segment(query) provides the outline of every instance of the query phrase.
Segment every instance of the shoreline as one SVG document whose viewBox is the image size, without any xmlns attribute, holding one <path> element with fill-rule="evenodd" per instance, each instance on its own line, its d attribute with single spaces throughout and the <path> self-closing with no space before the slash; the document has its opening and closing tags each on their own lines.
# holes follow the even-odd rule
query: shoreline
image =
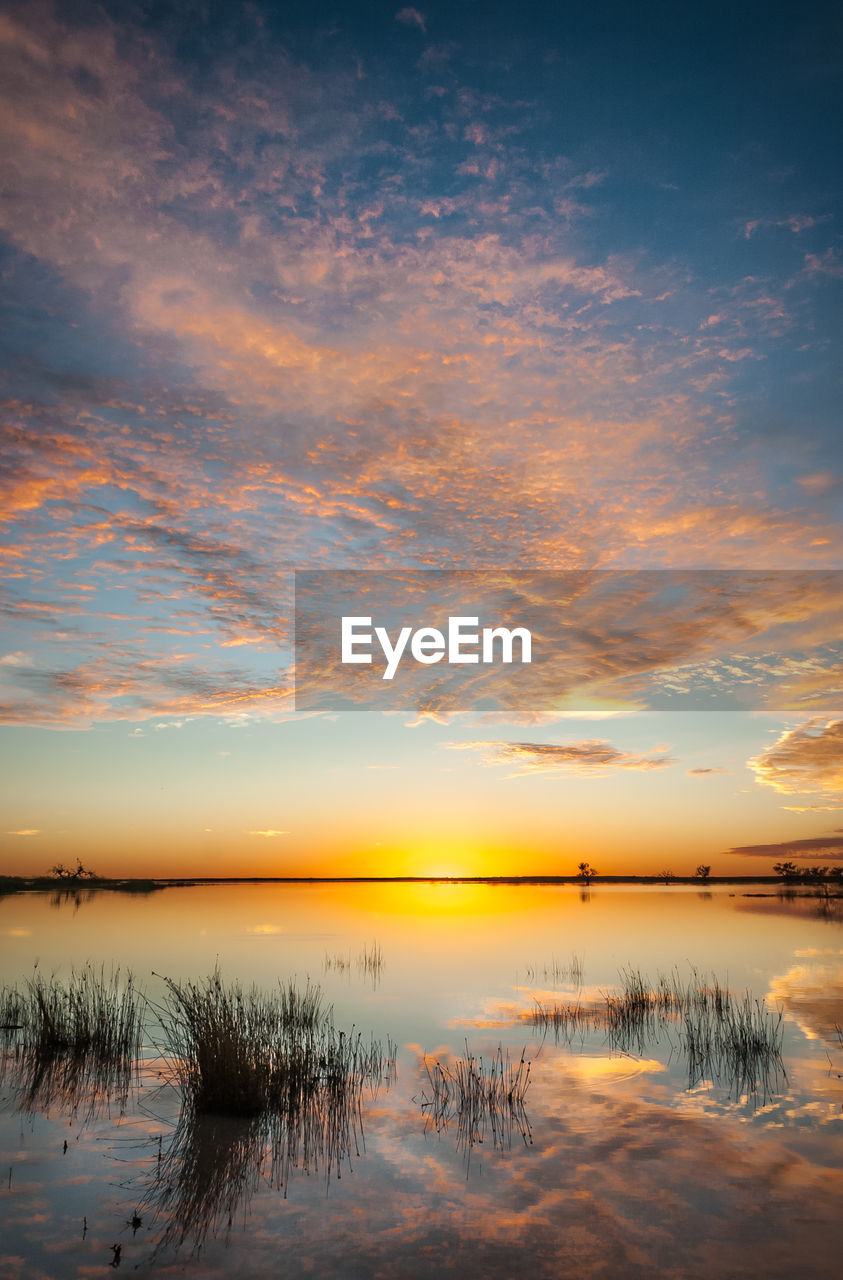
<svg viewBox="0 0 843 1280">
<path fill-rule="evenodd" d="M 612 875 L 592 876 L 587 884 L 580 876 L 530 875 L 455 877 L 429 876 L 334 876 L 312 877 L 305 876 L 245 877 L 111 877 L 71 878 L 0 876 L 0 895 L 32 891 L 71 893 L 90 891 L 152 892 L 169 888 L 223 885 L 296 885 L 362 884 L 375 885 L 398 884 L 520 886 L 568 886 L 590 889 L 605 885 L 656 886 L 664 887 L 689 886 L 704 890 L 715 886 L 776 885 L 783 889 L 793 889 L 806 883 L 800 878 L 785 880 L 776 875 L 730 876 L 711 876 L 704 880 L 694 876 L 673 875 L 668 882 L 660 875 Z"/>
</svg>

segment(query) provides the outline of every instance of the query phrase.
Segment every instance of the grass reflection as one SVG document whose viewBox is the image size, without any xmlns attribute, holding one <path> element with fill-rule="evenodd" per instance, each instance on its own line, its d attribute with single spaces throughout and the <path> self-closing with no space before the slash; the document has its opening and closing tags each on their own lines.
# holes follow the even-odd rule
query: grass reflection
<svg viewBox="0 0 843 1280">
<path fill-rule="evenodd" d="M 499 1045 L 496 1055 L 486 1061 L 471 1054 L 466 1043 L 466 1056 L 449 1063 L 425 1058 L 424 1063 L 428 1089 L 421 1094 L 420 1105 L 427 1122 L 438 1134 L 453 1126 L 457 1129 L 457 1148 L 469 1155 L 473 1148 L 489 1140 L 494 1149 L 509 1149 L 516 1133 L 526 1145 L 532 1144 L 532 1134 L 524 1103 L 530 1080 L 530 1065 L 523 1052 L 515 1064 Z"/>
<path fill-rule="evenodd" d="M 525 1020 L 545 1032 L 552 1032 L 556 1042 L 569 1044 L 591 1032 L 602 1032 L 610 1048 L 617 1052 L 642 1055 L 673 1029 L 678 1030 L 678 1047 L 687 1065 L 689 1090 L 706 1079 L 726 1086 L 736 1097 L 743 1094 L 769 1096 L 787 1079 L 782 1057 L 783 1028 L 781 1011 L 773 1015 L 748 992 L 737 998 L 713 976 L 704 980 L 695 970 L 686 982 L 675 972 L 670 975 L 659 974 L 653 984 L 638 970 L 630 968 L 621 971 L 618 989 L 605 994 L 602 1005 L 588 1007 L 577 1003 L 535 1000 Z"/>
<path fill-rule="evenodd" d="M 83 1106 L 94 1112 L 117 1097 L 123 1104 L 136 1078 L 142 1035 L 141 1000 L 131 973 L 122 976 L 119 969 L 106 973 L 88 966 L 63 981 L 37 973 L 22 987 L 4 988 L 0 994 L 0 1081 L 12 1088 L 16 1106 L 23 1111 L 48 1110 L 56 1104 L 71 1112 Z"/>
<path fill-rule="evenodd" d="M 167 979 L 167 1003 L 158 1011 L 166 1042 L 164 1048 L 171 1079 L 181 1094 L 181 1111 L 169 1145 L 157 1158 L 152 1184 L 141 1208 L 165 1219 L 159 1247 L 179 1247 L 188 1240 L 198 1250 L 208 1234 L 230 1229 L 238 1213 L 247 1214 L 250 1198 L 260 1182 L 286 1193 L 293 1174 L 321 1172 L 328 1186 L 363 1148 L 363 1102 L 391 1081 L 396 1049 L 335 1028 L 331 1009 L 323 1007 L 320 989 L 308 986 L 301 992 L 292 982 L 269 993 L 223 981 L 218 971 L 203 981 L 179 983 Z"/>
</svg>

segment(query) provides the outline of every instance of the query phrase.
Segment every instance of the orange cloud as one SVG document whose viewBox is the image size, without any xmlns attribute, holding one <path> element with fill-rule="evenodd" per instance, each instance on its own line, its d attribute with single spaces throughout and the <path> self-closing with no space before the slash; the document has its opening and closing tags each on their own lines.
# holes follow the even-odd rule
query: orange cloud
<svg viewBox="0 0 843 1280">
<path fill-rule="evenodd" d="M 561 744 L 523 742 L 478 741 L 444 744 L 452 749 L 484 751 L 487 764 L 514 764 L 518 767 L 515 776 L 538 772 L 571 772 L 588 776 L 623 769 L 647 771 L 669 767 L 678 762 L 669 755 L 644 756 L 621 750 L 602 740 L 590 740 L 575 743 Z"/>
<path fill-rule="evenodd" d="M 758 782 L 784 794 L 817 793 L 830 797 L 843 797 L 843 719 L 824 722 L 814 719 L 792 730 L 785 731 L 773 745 L 747 763 Z"/>
</svg>

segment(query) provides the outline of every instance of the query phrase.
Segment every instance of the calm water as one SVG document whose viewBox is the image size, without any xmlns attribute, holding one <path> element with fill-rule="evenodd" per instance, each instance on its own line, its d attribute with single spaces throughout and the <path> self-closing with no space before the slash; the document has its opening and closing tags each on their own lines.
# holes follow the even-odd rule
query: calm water
<svg viewBox="0 0 843 1280">
<path fill-rule="evenodd" d="M 140 1089 L 124 1106 L 74 1104 L 47 1091 L 26 1111 L 7 1071 L 0 1098 L 0 1275 L 30 1279 L 111 1275 L 111 1261 L 140 1275 L 418 1277 L 454 1272 L 473 1276 L 674 1277 L 827 1277 L 839 1275 L 843 1178 L 843 938 L 839 914 L 812 901 L 745 896 L 744 891 L 598 887 L 594 889 L 440 885 L 185 887 L 140 898 L 106 892 L 59 906 L 37 893 L 0 899 L 0 971 L 6 984 L 43 972 L 63 974 L 88 962 L 131 967 L 153 1002 L 162 999 L 161 978 L 203 978 L 218 962 L 224 977 L 268 987 L 291 977 L 320 984 L 340 1026 L 396 1042 L 396 1069 L 365 1093 L 334 1152 L 314 1133 L 289 1167 L 272 1160 L 268 1135 L 239 1121 L 187 1125 L 151 1034 Z M 678 1026 L 659 1023 L 624 1045 L 597 1025 L 579 1027 L 570 1042 L 530 1025 L 536 999 L 599 1011 L 630 965 L 655 981 L 658 973 L 714 975 L 735 994 L 747 989 L 783 1020 L 782 1059 L 748 1085 L 722 1064 L 693 1072 Z M 433 1123 L 425 1058 L 449 1065 L 469 1052 L 489 1062 L 500 1047 L 516 1063 L 525 1049 L 532 1073 L 523 1108 L 505 1113 L 501 1128 L 480 1122 L 472 1142 L 454 1110 Z"/>
</svg>

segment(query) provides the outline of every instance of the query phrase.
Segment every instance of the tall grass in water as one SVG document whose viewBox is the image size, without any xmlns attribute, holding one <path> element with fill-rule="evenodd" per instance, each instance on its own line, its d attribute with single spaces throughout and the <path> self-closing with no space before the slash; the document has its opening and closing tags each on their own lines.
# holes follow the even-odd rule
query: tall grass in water
<svg viewBox="0 0 843 1280">
<path fill-rule="evenodd" d="M 680 1045 L 687 1063 L 690 1089 L 705 1079 L 728 1086 L 732 1093 L 768 1096 L 781 1078 L 787 1079 L 781 1054 L 783 1033 L 781 1012 L 774 1016 L 747 991 L 740 998 L 729 992 L 714 976 L 703 980 L 695 969 L 684 983 L 676 971 L 667 976 L 660 974 L 652 987 L 639 971 L 622 970 L 619 993 L 606 995 L 607 1034 L 613 1049 L 643 1052 L 647 1044 L 674 1025 L 678 1026 Z"/>
<path fill-rule="evenodd" d="M 184 1096 L 199 1112 L 250 1116 L 278 1104 L 288 1105 L 290 1099 L 325 1080 L 344 1078 L 351 1046 L 333 1035 L 329 1012 L 322 1009 L 320 990 L 308 986 L 300 993 L 292 983 L 269 995 L 253 988 L 245 992 L 237 983 L 225 986 L 218 971 L 204 981 L 179 983 L 166 978 L 167 1002 L 159 1012 L 169 1054 L 173 1056 L 175 1074 Z"/>
<path fill-rule="evenodd" d="M 382 949 L 376 941 L 370 945 L 366 945 L 356 956 L 356 968 L 359 975 L 371 982 L 373 989 L 376 988 L 382 976 L 384 961 Z M 326 952 L 324 962 L 324 968 L 326 972 L 332 971 L 351 974 L 353 964 L 351 951 L 344 954 L 338 952 L 332 953 Z"/>
<path fill-rule="evenodd" d="M 0 996 L 0 1074 L 12 1082 L 25 1108 L 48 1105 L 57 1100 L 73 1107 L 84 1101 L 94 1104 L 116 1092 L 126 1096 L 136 1073 L 142 1038 L 141 1001 L 130 972 L 122 977 L 119 968 L 108 974 L 89 966 L 63 980 L 53 976 L 46 978 L 38 972 L 22 987 L 5 988 Z"/>
<path fill-rule="evenodd" d="M 381 979 L 384 965 L 384 959 L 382 950 L 379 943 L 375 942 L 363 948 L 358 957 L 357 964 L 359 973 L 371 982 L 374 990 Z"/>
<path fill-rule="evenodd" d="M 580 1005 L 554 1001 L 544 1001 L 534 998 L 533 1007 L 525 1012 L 524 1021 L 545 1033 L 552 1032 L 556 1044 L 571 1044 L 576 1036 L 583 1037 L 587 1032 L 602 1029 L 603 1023 L 599 1011 Z"/>
<path fill-rule="evenodd" d="M 688 1063 L 690 1088 L 709 1077 L 716 1082 L 725 1081 L 736 1094 L 770 1093 L 779 1075 L 785 1076 L 781 1054 L 783 1034 L 781 1011 L 773 1017 L 760 1001 L 754 1001 L 747 992 L 740 1002 L 731 1001 L 714 1017 L 706 1008 L 689 1008 L 683 1011 L 682 1040 Z"/>
<path fill-rule="evenodd" d="M 378 1042 L 335 1029 L 331 1009 L 323 1007 L 320 990 L 309 985 L 300 992 L 292 982 L 268 993 L 224 983 L 218 970 L 204 981 L 179 983 L 166 978 L 167 1002 L 158 1012 L 175 1081 L 184 1098 L 180 1118 L 166 1154 L 158 1163 L 147 1204 L 168 1217 L 165 1242 L 177 1245 L 189 1236 L 198 1248 L 208 1231 L 246 1202 L 261 1179 L 285 1191 L 293 1171 L 321 1172 L 330 1180 L 362 1148 L 362 1104 L 367 1088 L 374 1095 L 391 1074 L 396 1048 L 388 1042 L 386 1053 Z"/>
<path fill-rule="evenodd" d="M 539 981 L 550 982 L 556 985 L 563 983 L 570 983 L 577 987 L 582 987 L 584 979 L 584 962 L 581 956 L 573 952 L 568 962 L 562 962 L 553 957 L 550 962 L 543 965 L 533 964 L 527 966 L 525 972 L 526 980 L 532 983 Z"/>
<path fill-rule="evenodd" d="M 511 1144 L 513 1133 L 518 1133 L 526 1145 L 532 1141 L 531 1131 L 524 1104 L 530 1081 L 530 1066 L 523 1051 L 519 1060 L 513 1063 L 500 1047 L 492 1058 L 486 1061 L 471 1054 L 466 1043 L 466 1056 L 449 1064 L 437 1059 L 432 1062 L 426 1058 L 424 1064 L 430 1093 L 422 1092 L 421 1108 L 431 1126 L 439 1133 L 455 1123 L 457 1127 L 457 1144 L 468 1153 L 489 1136 L 494 1147 L 501 1149 Z"/>
<path fill-rule="evenodd" d="M 602 1003 L 587 1007 L 551 1001 L 534 1001 L 534 1007 L 524 1013 L 524 1020 L 555 1037 L 556 1042 L 571 1043 L 576 1033 L 583 1037 L 590 1031 L 602 1031 L 611 1050 L 644 1055 L 663 1035 L 670 1041 L 673 1030 L 678 1034 L 678 1046 L 688 1066 L 689 1088 L 707 1078 L 729 1087 L 734 1094 L 768 1095 L 785 1074 L 781 1053 L 783 1036 L 782 1015 L 772 1014 L 748 992 L 737 998 L 714 976 L 703 977 L 694 969 L 685 980 L 675 970 L 669 975 L 658 974 L 654 984 L 637 969 L 621 970 L 617 990 L 605 993 Z"/>
</svg>

